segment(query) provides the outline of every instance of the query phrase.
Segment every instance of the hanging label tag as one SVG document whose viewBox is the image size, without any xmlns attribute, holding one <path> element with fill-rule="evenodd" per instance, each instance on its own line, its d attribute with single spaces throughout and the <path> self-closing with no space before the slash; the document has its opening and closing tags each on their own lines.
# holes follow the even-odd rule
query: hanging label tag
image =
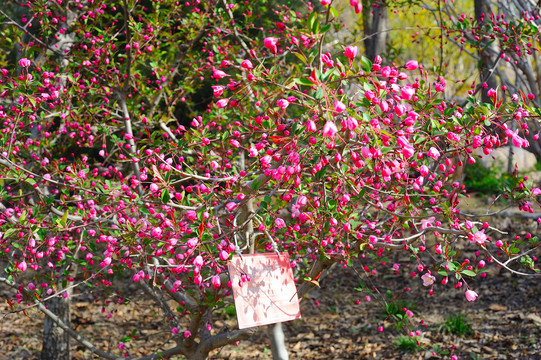
<svg viewBox="0 0 541 360">
<path fill-rule="evenodd" d="M 265 254 L 251 254 L 240 256 L 236 255 L 228 262 L 228 266 L 239 327 L 241 329 L 293 320 L 301 317 L 297 293 L 288 253 L 269 253 Z"/>
</svg>

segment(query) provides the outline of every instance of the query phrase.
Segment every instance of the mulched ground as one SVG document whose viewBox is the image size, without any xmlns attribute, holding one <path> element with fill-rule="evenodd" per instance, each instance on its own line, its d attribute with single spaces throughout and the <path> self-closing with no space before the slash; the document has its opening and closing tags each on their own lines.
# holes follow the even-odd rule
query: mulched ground
<svg viewBox="0 0 541 360">
<path fill-rule="evenodd" d="M 410 277 L 410 269 L 402 269 L 398 275 L 388 271 L 375 277 L 367 277 L 362 270 L 363 263 L 356 263 L 354 269 L 336 269 L 321 281 L 322 287 L 312 290 L 301 304 L 302 319 L 284 323 L 284 327 L 290 359 L 450 359 L 453 354 L 463 359 L 541 359 L 541 278 L 519 277 L 492 267 L 486 279 L 476 278 L 469 281 L 469 285 L 480 295 L 476 302 L 466 302 L 463 289 L 455 289 L 451 281 L 445 286 L 438 283 L 434 288 L 434 294 L 430 296 L 419 277 Z M 162 317 L 147 300 L 139 300 L 138 292 L 130 287 L 125 290 L 127 297 L 122 306 L 112 305 L 117 296 L 95 299 L 87 294 L 73 297 L 72 327 L 100 347 L 120 354 L 117 341 L 137 329 L 139 341 L 128 342 L 126 346 L 131 356 L 143 355 L 163 344 L 169 334 L 159 330 Z M 0 359 L 38 359 L 41 340 L 42 316 L 32 309 L 25 313 L 0 317 Z M 210 359 L 272 359 L 268 338 L 265 331 L 260 331 L 249 340 L 214 351 Z M 415 314 L 410 320 L 411 327 L 400 331 L 396 330 L 396 322 L 385 318 L 381 299 L 388 299 L 387 290 L 391 290 L 393 299 L 413 310 Z M 443 332 L 441 326 L 447 316 L 465 315 L 472 327 L 473 333 L 463 337 Z M 400 335 L 409 338 L 409 331 L 421 330 L 420 345 L 409 351 L 396 345 Z M 373 279 L 382 295 L 372 294 L 370 303 L 365 300 L 366 293 L 355 290 L 361 281 L 371 287 Z M 222 318 L 215 323 L 215 329 L 225 324 L 230 328 L 236 328 L 236 319 L 223 310 Z M 72 359 L 97 358 L 73 342 Z M 521 220 L 519 228 L 532 229 L 531 220 Z M 3 301 L 0 305 L 0 315 L 5 315 L 7 308 Z M 0 299 L 9 290 L 0 285 Z M 383 332 L 377 330 L 383 325 Z M 516 223 L 509 225 L 516 228 Z"/>
</svg>

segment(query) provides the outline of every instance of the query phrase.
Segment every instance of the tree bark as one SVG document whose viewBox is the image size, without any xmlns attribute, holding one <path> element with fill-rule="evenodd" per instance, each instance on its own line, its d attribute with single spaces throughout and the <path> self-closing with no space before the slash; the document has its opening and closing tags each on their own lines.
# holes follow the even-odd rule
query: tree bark
<svg viewBox="0 0 541 360">
<path fill-rule="evenodd" d="M 64 331 L 54 322 L 49 317 L 45 317 L 44 322 L 43 345 L 40 360 L 69 360 L 69 337 L 68 333 Z M 56 296 L 44 302 L 45 304 L 51 312 L 58 316 L 58 318 L 66 324 L 70 324 L 70 303 L 69 298 L 65 298 L 61 296 Z"/>
<path fill-rule="evenodd" d="M 282 323 L 277 323 L 269 326 L 268 331 L 270 337 L 270 341 L 273 359 L 274 360 L 288 360 L 289 358 L 285 342 L 285 338 L 283 330 Z"/>
<path fill-rule="evenodd" d="M 363 20 L 365 40 L 364 39 L 365 51 L 365 56 L 372 61 L 374 60 L 377 55 L 383 54 L 386 50 L 387 33 L 383 30 L 387 30 L 389 21 L 388 14 L 388 9 L 386 5 L 383 1 L 376 1 L 373 6 L 367 6 L 363 7 Z"/>
<path fill-rule="evenodd" d="M 495 60 L 490 57 L 492 46 L 485 47 L 488 40 L 483 40 L 479 52 L 480 59 L 479 63 L 480 79 L 480 85 L 487 84 L 487 86 L 481 88 L 481 96 L 482 102 L 487 103 L 491 102 L 491 100 L 487 93 L 490 88 L 496 89 L 497 85 L 496 79 L 492 72 L 492 67 Z M 478 26 L 483 26 L 487 16 L 491 13 L 489 5 L 483 0 L 474 0 L 474 6 L 475 18 L 477 21 Z"/>
</svg>

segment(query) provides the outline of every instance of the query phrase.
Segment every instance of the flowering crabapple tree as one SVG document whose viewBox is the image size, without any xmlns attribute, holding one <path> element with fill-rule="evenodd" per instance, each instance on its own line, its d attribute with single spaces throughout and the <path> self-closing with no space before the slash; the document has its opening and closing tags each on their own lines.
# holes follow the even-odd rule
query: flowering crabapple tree
<svg viewBox="0 0 541 360">
<path fill-rule="evenodd" d="M 337 262 L 347 267 L 356 256 L 383 256 L 393 249 L 409 254 L 424 286 L 431 287 L 437 281 L 461 284 L 466 299 L 473 302 L 478 295 L 467 282 L 490 262 L 520 274 L 537 274 L 534 252 L 539 239 L 531 235 L 495 241 L 492 226 L 458 210 L 460 198 L 467 195 L 462 184 L 452 180 L 457 167 L 476 161 L 475 149 L 488 153 L 509 141 L 527 148 L 525 119 L 536 119 L 531 97 L 519 93 L 504 103 L 494 88 L 487 104 L 471 95 L 463 107 L 442 97 L 447 85 L 445 78 L 427 71 L 415 59 L 397 65 L 377 56 L 370 62 L 355 43 L 333 45 L 333 33 L 341 28 L 340 11 L 362 11 L 357 0 L 343 6 L 331 0 L 297 9 L 265 3 L 214 1 L 52 1 L 23 1 L 17 11 L 2 10 L 2 35 L 13 42 L 2 43 L 0 110 L 2 133 L 0 148 L 1 209 L 1 281 L 12 289 L 10 317 L 32 307 L 44 313 L 51 329 L 58 329 L 103 359 L 129 358 L 128 338 L 116 339 L 117 350 L 108 352 L 69 327 L 69 298 L 92 289 L 121 290 L 128 278 L 163 315 L 162 328 L 169 336 L 141 359 L 181 356 L 204 360 L 212 350 L 249 337 L 254 329 L 234 330 L 214 327 L 215 311 L 232 300 L 226 264 L 233 254 L 288 251 L 296 274 L 299 298 L 315 285 L 319 275 Z M 531 211 L 541 190 L 516 177 L 507 197 L 525 211 Z M 456 248 L 465 242 L 473 244 L 487 259 L 477 261 L 458 257 Z M 47 351 L 68 353 L 58 340 Z M 513 132 L 506 126 L 513 119 L 523 125 Z"/>
</svg>

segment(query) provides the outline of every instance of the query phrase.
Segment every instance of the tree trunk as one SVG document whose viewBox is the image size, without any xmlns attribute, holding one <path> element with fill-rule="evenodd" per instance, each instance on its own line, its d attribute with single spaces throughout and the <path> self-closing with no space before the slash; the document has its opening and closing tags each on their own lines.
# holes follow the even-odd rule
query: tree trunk
<svg viewBox="0 0 541 360">
<path fill-rule="evenodd" d="M 372 61 L 374 60 L 377 55 L 383 54 L 386 50 L 387 33 L 383 31 L 388 29 L 389 18 L 388 17 L 388 9 L 382 0 L 374 3 L 374 6 L 363 6 L 363 21 L 365 40 L 364 39 L 365 51 L 365 56 Z"/>
<path fill-rule="evenodd" d="M 49 318 L 45 316 L 44 323 L 43 345 L 40 360 L 69 360 L 69 335 L 59 327 Z M 55 296 L 45 302 L 45 305 L 61 320 L 66 324 L 70 324 L 70 304 L 69 297 L 65 298 L 61 296 Z"/>
<path fill-rule="evenodd" d="M 493 64 L 496 59 L 491 59 L 491 51 L 492 46 L 485 47 L 487 40 L 482 41 L 483 46 L 479 49 L 480 62 L 479 60 L 480 82 L 481 87 L 485 82 L 487 86 L 481 88 L 481 96 L 482 102 L 487 103 L 492 102 L 487 93 L 490 88 L 496 89 L 497 85 L 496 79 L 491 70 Z M 475 19 L 477 20 L 478 26 L 482 26 L 491 12 L 488 4 L 483 0 L 474 0 L 474 5 Z"/>
<path fill-rule="evenodd" d="M 277 324 L 270 325 L 268 329 L 270 340 L 273 360 L 289 360 L 287 349 L 286 350 L 285 338 L 283 330 L 282 323 L 275 323 Z"/>
</svg>

